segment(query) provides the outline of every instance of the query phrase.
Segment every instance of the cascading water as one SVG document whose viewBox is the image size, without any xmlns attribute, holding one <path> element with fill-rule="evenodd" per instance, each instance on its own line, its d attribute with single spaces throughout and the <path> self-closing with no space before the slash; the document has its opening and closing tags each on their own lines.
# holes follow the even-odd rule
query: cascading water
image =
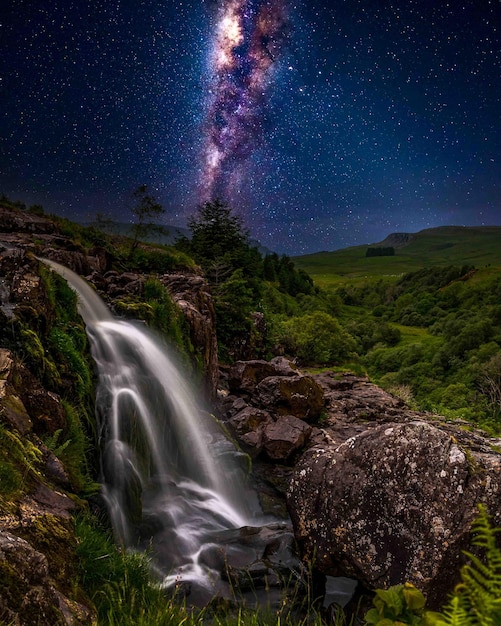
<svg viewBox="0 0 501 626">
<path fill-rule="evenodd" d="M 117 539 L 128 547 L 149 550 L 154 560 L 155 568 L 166 587 L 185 580 L 212 594 L 221 583 L 219 574 L 214 566 L 219 548 L 219 540 L 229 531 L 255 522 L 256 509 L 250 510 L 249 501 L 254 501 L 243 482 L 243 473 L 239 468 L 237 452 L 220 431 L 216 422 L 194 402 L 195 395 L 173 361 L 166 346 L 143 327 L 115 319 L 93 289 L 75 273 L 52 261 L 44 261 L 64 277 L 79 296 L 79 310 L 85 322 L 99 376 L 96 406 L 102 453 L 102 488 Z"/>
</svg>

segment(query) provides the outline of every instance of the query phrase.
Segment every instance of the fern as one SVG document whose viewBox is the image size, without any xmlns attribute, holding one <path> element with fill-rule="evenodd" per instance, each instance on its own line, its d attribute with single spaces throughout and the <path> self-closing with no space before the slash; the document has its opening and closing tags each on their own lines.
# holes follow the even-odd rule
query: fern
<svg viewBox="0 0 501 626">
<path fill-rule="evenodd" d="M 473 623 L 469 606 L 465 604 L 465 599 L 459 595 L 454 595 L 449 602 L 444 608 L 443 613 L 432 613 L 428 612 L 426 615 L 426 626 L 472 626 Z"/>
<path fill-rule="evenodd" d="M 483 561 L 470 552 L 464 552 L 471 562 L 461 568 L 461 577 L 462 581 L 456 588 L 452 597 L 443 610 L 443 614 L 431 619 L 430 623 L 434 626 L 499 626 L 501 622 L 501 551 L 497 541 L 497 534 L 501 532 L 501 528 L 493 528 L 485 506 L 479 505 L 479 514 L 472 526 L 474 536 L 471 544 L 484 550 L 485 556 Z"/>
<path fill-rule="evenodd" d="M 47 448 L 57 457 L 59 457 L 65 449 L 71 444 L 69 439 L 62 443 L 63 444 L 58 445 L 59 440 L 62 433 L 62 429 L 57 429 L 52 436 L 47 436 L 44 441 Z"/>
</svg>

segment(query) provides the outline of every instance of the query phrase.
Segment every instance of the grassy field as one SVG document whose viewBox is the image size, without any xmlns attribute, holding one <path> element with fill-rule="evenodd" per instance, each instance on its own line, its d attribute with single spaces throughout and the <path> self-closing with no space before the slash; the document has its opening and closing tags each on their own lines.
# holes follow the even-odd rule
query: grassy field
<svg viewBox="0 0 501 626">
<path fill-rule="evenodd" d="M 394 280 L 403 274 L 429 266 L 466 265 L 473 265 L 484 274 L 501 268 L 501 226 L 483 227 L 459 227 L 451 226 L 424 230 L 410 236 L 410 241 L 400 246 L 395 245 L 395 256 L 377 257 L 366 257 L 367 247 L 384 247 L 393 245 L 391 236 L 381 243 L 347 248 L 331 252 L 323 252 L 293 258 L 296 266 L 310 274 L 317 284 L 322 287 L 339 286 L 347 283 L 354 284 L 373 282 L 381 279 Z"/>
</svg>

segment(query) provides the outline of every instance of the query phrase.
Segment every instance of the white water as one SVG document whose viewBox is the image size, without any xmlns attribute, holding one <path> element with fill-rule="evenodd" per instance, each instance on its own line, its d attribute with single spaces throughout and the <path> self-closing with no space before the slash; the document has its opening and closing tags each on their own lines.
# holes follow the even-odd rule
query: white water
<svg viewBox="0 0 501 626">
<path fill-rule="evenodd" d="M 93 289 L 75 273 L 52 261 L 44 261 L 64 277 L 79 296 L 79 309 L 86 325 L 99 377 L 96 407 L 102 454 L 102 489 L 117 540 L 128 547 L 151 550 L 156 569 L 166 587 L 187 580 L 211 591 L 217 587 L 220 575 L 213 566 L 220 533 L 252 523 L 252 514 L 246 501 L 249 497 L 238 466 L 238 454 L 218 429 L 216 422 L 200 408 L 196 395 L 173 360 L 166 345 L 141 326 L 115 319 Z"/>
</svg>

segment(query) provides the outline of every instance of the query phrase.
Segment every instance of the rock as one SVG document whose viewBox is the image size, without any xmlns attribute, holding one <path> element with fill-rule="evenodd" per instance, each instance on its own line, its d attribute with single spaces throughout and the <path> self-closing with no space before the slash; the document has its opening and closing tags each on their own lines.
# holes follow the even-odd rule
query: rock
<svg viewBox="0 0 501 626">
<path fill-rule="evenodd" d="M 283 357 L 278 357 L 269 361 L 262 360 L 238 361 L 230 368 L 228 375 L 228 384 L 230 391 L 235 392 L 253 393 L 257 384 L 266 378 L 273 376 L 298 376 L 298 371 L 292 368 L 288 360 Z"/>
<path fill-rule="evenodd" d="M 265 378 L 259 382 L 255 389 L 255 395 L 252 402 L 278 415 L 292 415 L 300 419 L 311 420 L 319 418 L 324 407 L 324 397 L 322 388 L 311 376 L 296 375 L 292 376 L 272 376 Z"/>
<path fill-rule="evenodd" d="M 43 216 L 39 216 L 29 212 L 2 206 L 0 212 L 0 230 L 2 237 L 9 233 L 19 234 L 20 233 L 45 233 L 50 234 L 55 232 L 56 228 L 53 221 Z"/>
<path fill-rule="evenodd" d="M 99 248 L 91 249 L 87 253 L 81 250 L 68 250 L 68 244 L 65 249 L 56 249 L 52 247 L 48 247 L 44 248 L 40 256 L 57 262 L 82 276 L 86 276 L 95 272 L 105 272 L 108 268 L 111 262 L 109 255 L 104 249 Z"/>
<path fill-rule="evenodd" d="M 0 530 L 0 578 L 3 582 L 0 586 L 0 617 L 8 623 L 30 626 L 34 624 L 53 626 L 79 624 L 95 624 L 94 616 L 88 608 L 70 599 L 57 590 L 52 581 L 46 556 L 36 549 L 27 541 L 7 531 Z"/>
<path fill-rule="evenodd" d="M 273 424 L 273 417 L 266 411 L 249 406 L 245 406 L 228 420 L 227 424 L 231 431 L 235 435 L 245 451 L 249 453 L 254 459 L 263 449 L 263 432 L 266 426 Z"/>
<path fill-rule="evenodd" d="M 455 577 L 464 558 L 462 550 L 470 547 L 470 530 L 479 502 L 485 503 L 496 526 L 501 526 L 501 454 L 493 450 L 488 440 L 450 425 L 441 425 L 417 419 L 406 423 L 370 424 L 360 433 L 342 442 L 315 446 L 305 452 L 296 467 L 290 484 L 287 501 L 297 538 L 305 558 L 323 573 L 335 576 L 340 574 L 359 580 L 369 588 L 379 588 L 410 581 L 427 594 L 430 607 L 439 607 L 456 582 Z"/>
<path fill-rule="evenodd" d="M 33 423 L 33 429 L 37 434 L 48 433 L 52 436 L 58 429 L 64 429 L 66 425 L 66 415 L 60 398 L 56 393 L 46 390 L 34 376 L 22 365 L 18 367 L 18 373 L 22 376 L 23 384 L 20 388 L 19 395 L 30 416 Z"/>
<path fill-rule="evenodd" d="M 257 384 L 263 379 L 277 374 L 275 367 L 269 362 L 262 360 L 253 360 L 249 361 L 237 361 L 230 369 L 228 373 L 228 385 L 231 392 L 240 392 L 253 393 Z"/>
<path fill-rule="evenodd" d="M 216 395 L 219 376 L 218 361 L 218 348 L 217 344 L 214 302 L 207 281 L 197 274 L 163 274 L 160 279 L 182 312 L 188 324 L 191 342 L 194 347 L 203 367 L 205 375 L 205 385 L 208 396 L 213 399 Z"/>
<path fill-rule="evenodd" d="M 263 435 L 263 446 L 266 453 L 269 458 L 276 461 L 286 461 L 291 456 L 293 452 L 303 447 L 311 432 L 312 428 L 302 420 L 290 415 L 286 415 L 279 418 L 274 422 L 270 423 L 264 428 Z"/>
<path fill-rule="evenodd" d="M 32 428 L 32 421 L 23 403 L 19 397 L 12 383 L 14 376 L 14 355 L 8 350 L 0 348 L 0 418 L 23 435 L 27 434 Z"/>
<path fill-rule="evenodd" d="M 299 370 L 294 363 L 285 357 L 281 356 L 273 357 L 270 362 L 273 366 L 277 375 L 288 376 L 294 376 L 300 374 Z"/>
</svg>

